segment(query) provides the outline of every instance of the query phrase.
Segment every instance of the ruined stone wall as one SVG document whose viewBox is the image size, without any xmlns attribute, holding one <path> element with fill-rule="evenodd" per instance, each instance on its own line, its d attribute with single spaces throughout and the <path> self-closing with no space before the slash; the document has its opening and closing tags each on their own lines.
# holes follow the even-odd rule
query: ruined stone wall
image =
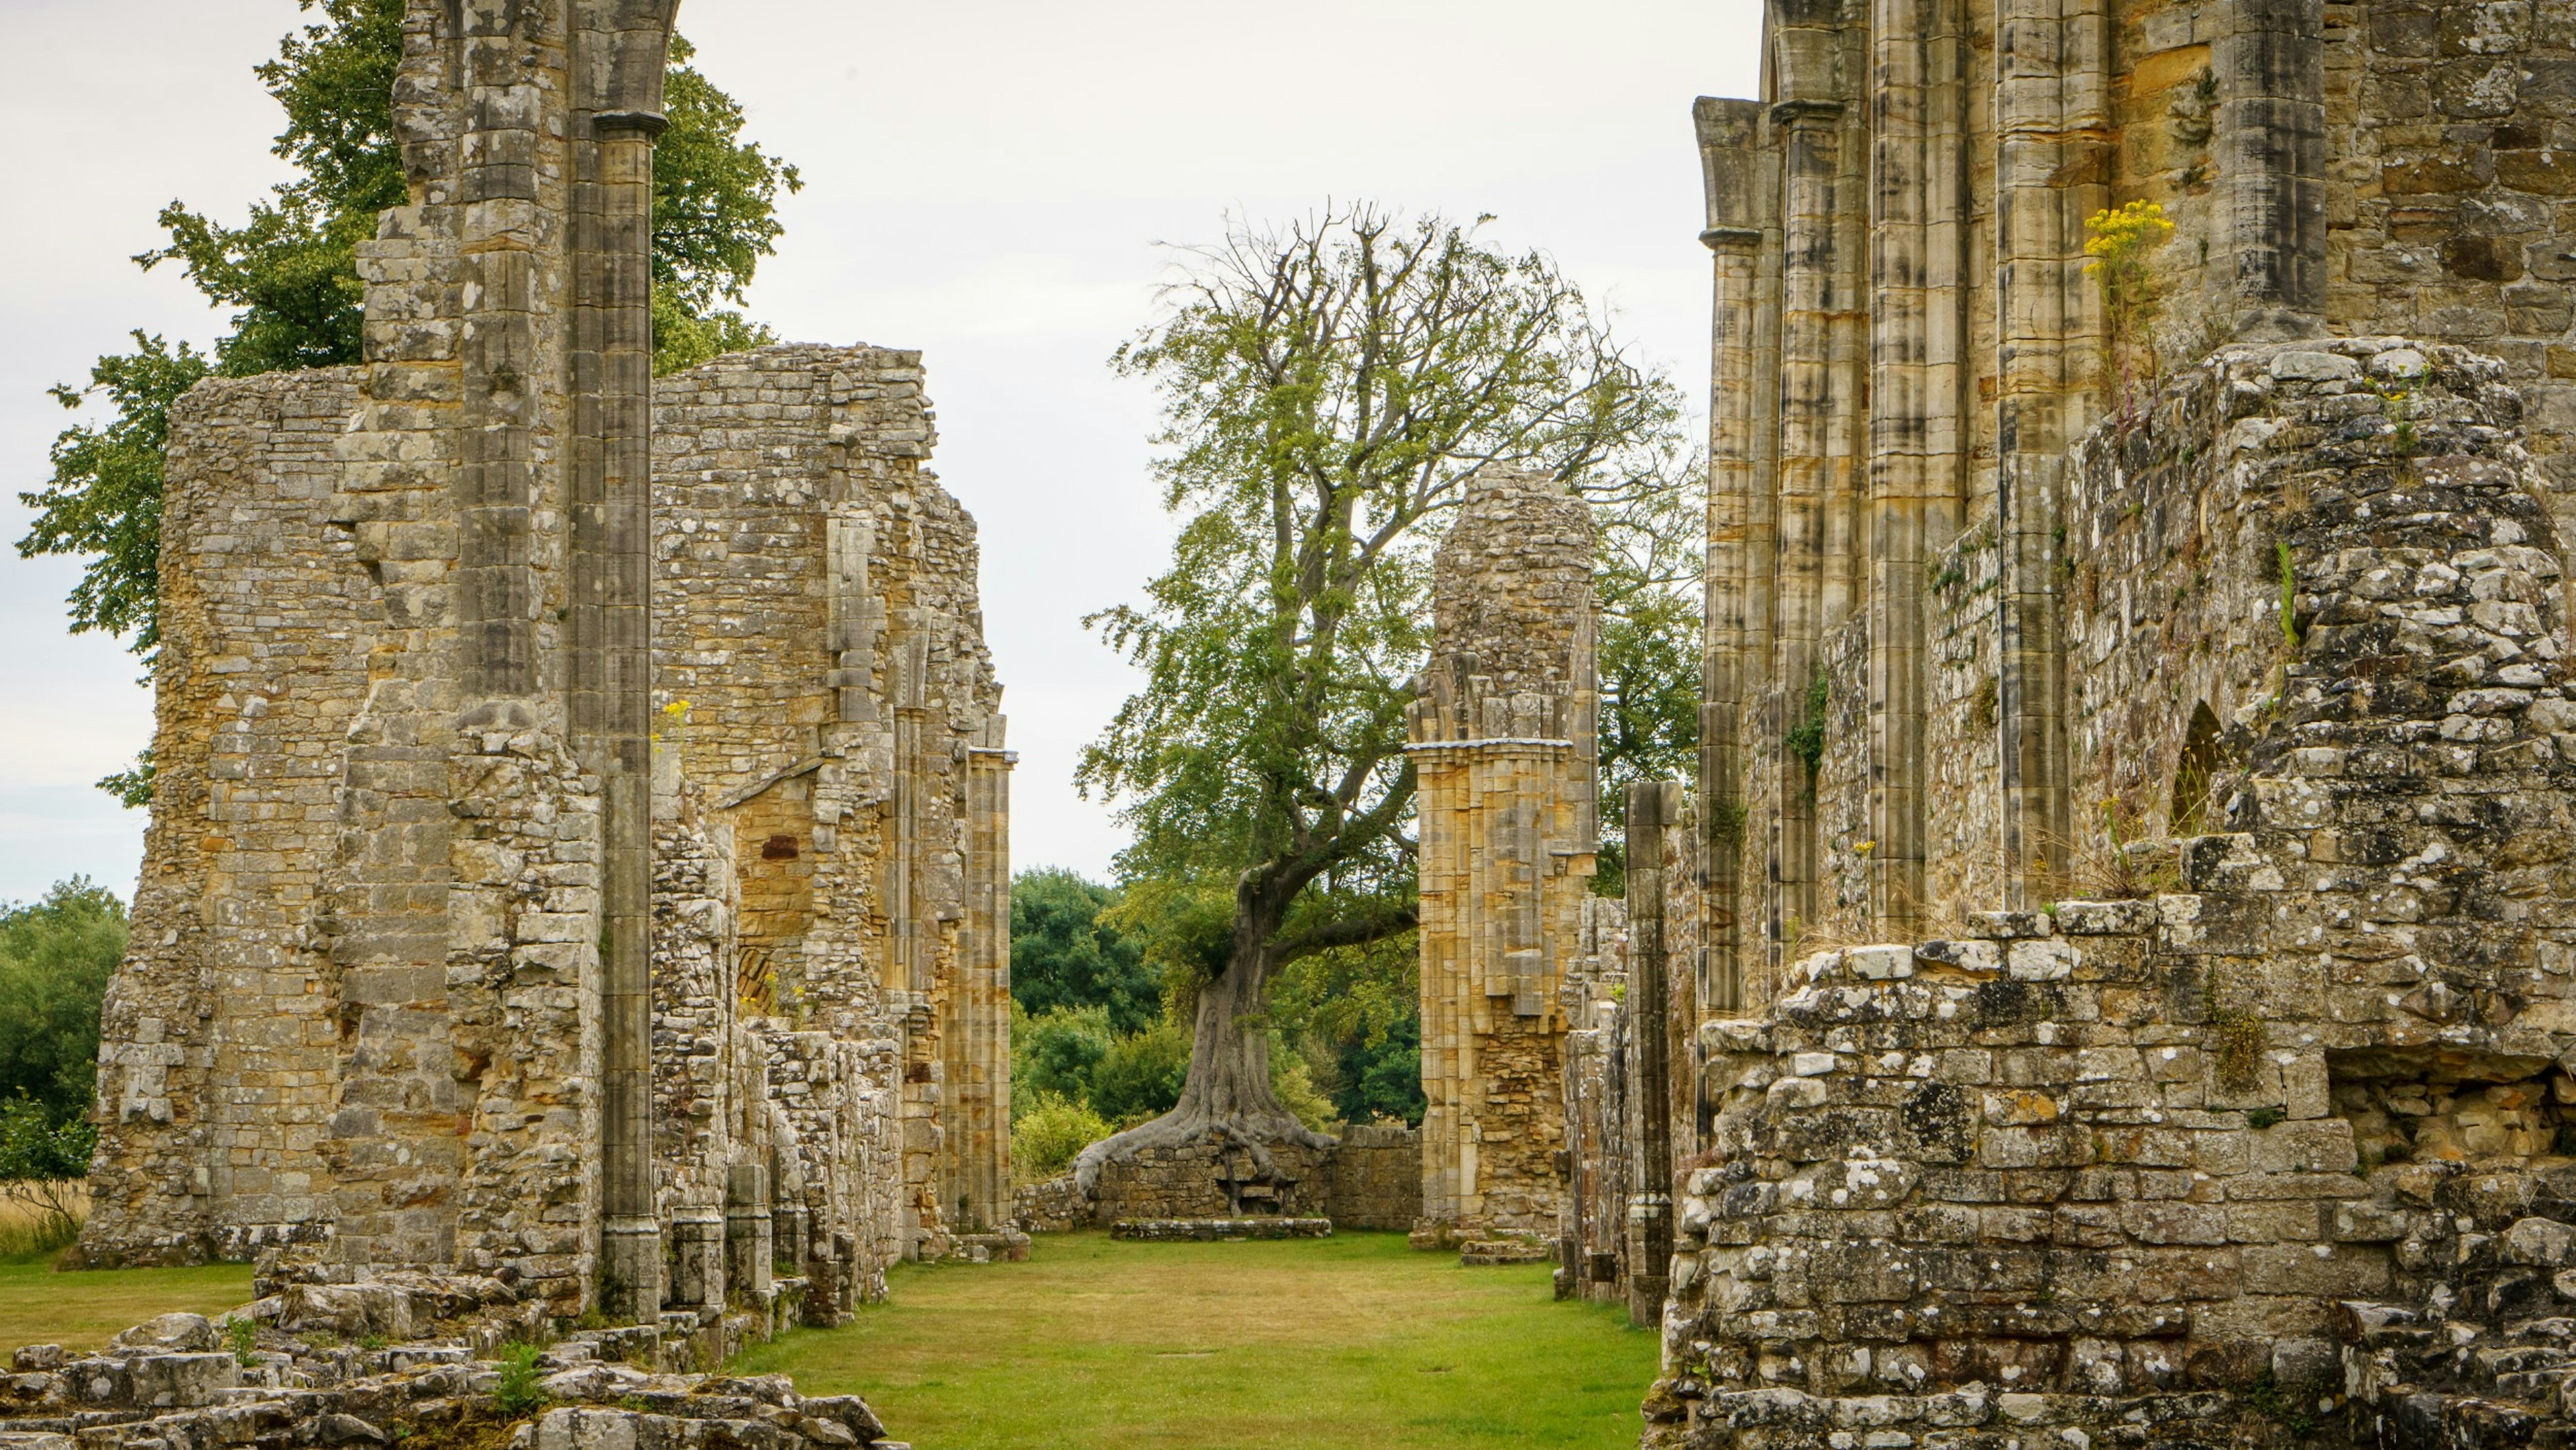
<svg viewBox="0 0 2576 1450">
<path fill-rule="evenodd" d="M 656 691 L 686 718 L 686 768 L 733 831 L 745 918 L 743 994 L 793 1025 L 899 1044 L 906 1253 L 940 1254 L 953 1233 L 999 1229 L 1008 1219 L 1007 1129 L 995 1107 L 1007 1103 L 1007 768 L 999 694 L 981 638 L 972 522 L 921 466 L 935 437 L 917 354 L 865 348 L 775 347 L 726 358 L 663 383 L 656 403 L 656 550 L 664 602 L 656 644 Z"/>
<path fill-rule="evenodd" d="M 2451 1339 L 2495 1346 L 2486 1363 L 2559 1364 L 2576 1350 L 2528 1309 L 2564 1234 L 2520 1223 L 2546 1201 L 2576 1024 L 2565 842 L 2576 772 L 2561 749 L 2562 559 L 2500 363 L 2448 348 L 2296 343 L 2231 349 L 2171 383 L 2145 426 L 2105 425 L 2076 452 L 2074 718 L 2087 789 L 2170 792 L 2200 690 L 2225 710 L 2205 809 L 2212 834 L 2142 851 L 2127 886 L 2153 899 L 2055 903 L 2054 914 L 1973 914 L 1967 938 L 1822 953 L 1762 1016 L 1701 1027 L 1712 1138 L 1686 1179 L 1655 1436 L 1687 1445 L 1798 1443 L 1845 1428 L 2110 1433 L 2121 1423 L 2169 1440 L 2257 1434 L 2267 1384 L 2324 1402 L 2312 1417 L 2360 1440 L 2467 1444 L 2479 1424 L 2555 1413 L 2555 1380 L 2466 1372 L 2408 1335 L 2480 1293 Z M 2403 433 L 2368 382 L 2404 378 L 2420 410 Z M 2293 640 L 2279 621 L 2282 544 L 2291 569 Z"/>
<path fill-rule="evenodd" d="M 1628 1094 L 1626 934 L 1624 902 L 1596 897 L 1585 905 L 1581 953 L 1570 966 L 1562 989 L 1569 1026 L 1563 1040 L 1563 1083 L 1569 1177 L 1558 1237 L 1558 1296 L 1625 1302 L 1627 1245 L 1625 1225 L 1632 1178 L 1632 1112 Z"/>
<path fill-rule="evenodd" d="M 132 954 L 110 989 L 95 1216 L 84 1249 L 96 1261 L 238 1257 L 280 1242 L 340 1260 L 393 1234 L 422 1265 L 515 1266 L 572 1293 L 583 1281 L 598 1210 L 592 1060 L 601 1049 L 594 919 L 601 808 L 594 781 L 534 728 L 476 734 L 467 765 L 450 766 L 389 723 L 404 643 L 388 621 L 419 619 L 416 550 L 456 536 L 450 521 L 353 522 L 347 449 L 357 375 L 335 372 L 208 383 L 176 408 L 167 497 L 160 790 Z M 664 700 L 653 764 L 650 1201 L 670 1303 L 698 1305 L 770 1258 L 819 1283 L 811 1313 L 882 1294 L 887 1264 L 994 1225 L 1007 1093 L 1007 756 L 975 609 L 971 523 L 917 466 L 930 436 L 913 354 L 806 347 L 732 359 L 668 383 L 655 607 Z M 508 967 L 403 967 L 370 951 L 431 951 L 433 936 L 383 935 L 415 917 L 513 938 Z M 386 872 L 436 873 L 432 843 L 485 884 L 392 890 Z M 399 1156 L 366 1147 L 397 1131 L 430 1136 Z M 766 1219 L 766 1256 L 739 1242 Z M 896 648 L 860 627 L 895 620 Z"/>
<path fill-rule="evenodd" d="M 1421 1216 L 1421 1149 L 1418 1129 L 1395 1123 L 1354 1125 L 1343 1128 L 1325 1170 L 1325 1211 L 1337 1230 L 1409 1231 Z"/>
<path fill-rule="evenodd" d="M 1207 1139 L 1183 1147 L 1150 1150 L 1134 1159 L 1105 1163 L 1088 1195 L 1072 1173 L 1016 1187 L 1013 1223 L 1025 1232 L 1064 1232 L 1131 1221 L 1181 1226 L 1180 1238 L 1199 1232 L 1186 1226 L 1286 1219 L 1323 1222 L 1338 1230 L 1405 1231 L 1420 1221 L 1423 1153 L 1418 1129 L 1401 1124 L 1343 1125 L 1328 1149 Z"/>
<path fill-rule="evenodd" d="M 1991 6 L 1768 6 L 1763 99 L 1697 107 L 1716 275 L 1705 754 L 1708 976 L 1673 1295 L 1652 1440 L 1694 1444 L 2244 1440 L 2307 1432 L 2410 1446 L 2558 1434 L 2557 1379 L 2576 1356 L 2540 1286 L 2568 1256 L 2555 1194 L 2569 1037 L 2561 657 L 2566 643 L 2555 356 L 2573 317 L 2557 288 L 2564 6 L 2016 0 Z M 2164 313 L 2148 330 L 2116 330 L 2082 258 L 2087 216 L 2134 199 L 2159 202 L 2177 230 L 2156 258 Z M 1855 607 L 1833 616 L 1835 467 L 1855 434 L 1866 462 Z M 1788 745 L 1814 678 L 1830 693 L 1813 796 Z M 1823 297 L 1856 310 L 1867 388 L 1847 389 Z M 1837 293 L 1847 214 L 1867 212 L 1871 287 Z M 1866 186 L 1844 190 L 1845 130 L 1867 116 Z M 1639 1039 L 1638 1004 L 1594 1005 L 1604 1031 Z"/>
<path fill-rule="evenodd" d="M 1463 512 L 1435 559 L 1433 657 L 1409 709 L 1413 760 L 1420 784 L 1422 1061 L 1425 1086 L 1423 1216 L 1431 1231 L 1555 1236 L 1563 1182 L 1559 983 L 1576 946 L 1597 837 L 1592 525 L 1584 503 L 1545 477 L 1486 470 L 1472 482 Z"/>
<path fill-rule="evenodd" d="M 2395 335 L 2468 346 L 2499 359 L 2530 409 L 2529 447 L 2554 499 L 2570 498 L 2576 469 L 2564 442 L 2576 423 L 2576 353 L 2569 344 L 2576 308 L 2567 289 L 2576 276 L 2567 239 L 2576 175 L 2567 147 L 2576 137 L 2576 9 L 2558 0 L 2522 5 L 2371 2 L 2329 5 L 2326 150 L 2332 158 L 2326 276 L 2334 331 L 2354 336 Z"/>
<path fill-rule="evenodd" d="M 1176 1147 L 1156 1147 L 1102 1165 L 1083 1214 L 1091 1225 L 1108 1225 L 1122 1219 L 1173 1220 L 1231 1219 L 1249 1214 L 1317 1219 L 1330 1216 L 1334 1150 L 1282 1143 L 1268 1145 L 1219 1133 Z"/>
<path fill-rule="evenodd" d="M 164 487 L 156 800 L 136 895 L 129 955 L 107 993 L 100 1082 L 101 1144 L 93 1186 L 93 1243 L 104 1260 L 245 1257 L 263 1247 L 318 1234 L 333 1216 L 328 1181 L 314 1158 L 331 1116 L 340 1020 L 315 982 L 324 970 L 313 925 L 323 862 L 335 845 L 344 735 L 362 697 L 385 606 L 350 530 L 331 523 L 339 436 L 356 399 L 356 370 L 208 382 L 175 403 Z"/>
<path fill-rule="evenodd" d="M 1926 631 L 1930 661 L 1925 749 L 1928 786 L 1941 807 L 1927 818 L 1927 855 L 1921 920 L 1935 933 L 1961 930 L 1966 909 L 2003 899 L 2001 828 L 1999 609 L 2002 580 L 1997 530 L 1988 514 L 1928 561 L 1930 618 Z"/>
</svg>

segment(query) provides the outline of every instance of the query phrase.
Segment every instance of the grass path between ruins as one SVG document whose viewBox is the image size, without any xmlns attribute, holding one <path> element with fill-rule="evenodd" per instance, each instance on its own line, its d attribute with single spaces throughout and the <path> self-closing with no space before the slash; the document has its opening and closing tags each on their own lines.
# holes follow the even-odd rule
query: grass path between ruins
<svg viewBox="0 0 2576 1450">
<path fill-rule="evenodd" d="M 1547 1265 L 1463 1270 L 1454 1254 L 1413 1253 L 1399 1234 L 1355 1234 L 1304 1242 L 1141 1244 L 1085 1234 L 1038 1236 L 1028 1263 L 898 1268 L 889 1304 L 867 1307 L 845 1328 L 798 1331 L 737 1361 L 743 1372 L 791 1371 L 805 1394 L 863 1393 L 897 1437 L 926 1450 L 1364 1450 L 1483 1450 L 1487 1447 L 1634 1447 L 1641 1425 L 1637 1408 L 1657 1368 L 1657 1341 L 1610 1306 L 1553 1303 Z"/>
</svg>

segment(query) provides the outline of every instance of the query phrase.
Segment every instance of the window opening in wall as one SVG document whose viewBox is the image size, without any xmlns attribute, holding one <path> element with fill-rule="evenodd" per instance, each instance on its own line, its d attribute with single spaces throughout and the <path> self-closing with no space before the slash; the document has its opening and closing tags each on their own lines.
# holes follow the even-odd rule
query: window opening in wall
<svg viewBox="0 0 2576 1450">
<path fill-rule="evenodd" d="M 2175 778 L 2171 810 L 2171 834 L 2179 838 L 2207 834 L 2211 788 L 2220 763 L 2219 723 L 2206 701 L 2198 702 L 2188 727 Z"/>
</svg>

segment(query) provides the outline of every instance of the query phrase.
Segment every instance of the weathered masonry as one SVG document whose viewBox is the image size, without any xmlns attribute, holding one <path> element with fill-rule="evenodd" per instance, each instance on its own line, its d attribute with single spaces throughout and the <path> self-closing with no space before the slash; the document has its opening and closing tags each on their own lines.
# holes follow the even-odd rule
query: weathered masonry
<svg viewBox="0 0 2576 1450">
<path fill-rule="evenodd" d="M 980 638 L 973 525 L 922 466 L 934 437 L 917 354 L 866 348 L 764 348 L 656 384 L 650 377 L 646 226 L 670 0 L 575 0 L 525 7 L 419 0 L 409 8 L 397 111 L 414 195 L 359 252 L 368 305 L 365 367 L 205 383 L 174 408 L 164 525 L 157 794 L 130 951 L 108 994 L 89 1260 L 131 1263 L 264 1254 L 268 1283 L 359 1279 L 407 1269 L 501 1278 L 520 1301 L 630 1322 L 796 1293 L 816 1319 L 881 1290 L 885 1264 L 1007 1230 L 1008 769 L 998 691 Z"/>
<path fill-rule="evenodd" d="M 1597 842 L 1597 688 L 1594 656 L 1593 531 L 1587 504 L 1543 476 L 1489 469 L 1471 479 L 1459 520 L 1435 556 L 1433 659 L 1410 709 L 1411 755 L 1420 785 L 1421 1052 L 1426 1111 L 1422 1126 L 1422 1232 L 1432 1237 L 1553 1239 L 1565 1185 L 1562 1057 L 1566 1023 L 1560 990 L 1581 934 Z"/>
<path fill-rule="evenodd" d="M 1569 1192 L 1560 1249 L 1567 1291 L 1625 1297 L 1666 1335 L 1647 1441 L 1701 1447 L 2271 1443 L 2297 1437 L 2409 1447 L 2560 1443 L 2576 1361 L 2576 705 L 2567 688 L 2571 278 L 2576 6 L 2236 0 L 1772 0 L 1760 100 L 1698 103 L 1715 282 L 1704 761 L 1695 790 L 1654 792 L 1658 839 L 1633 839 L 1625 928 L 1565 983 Z M 2152 257 L 2156 319 L 2109 307 L 2084 250 L 2097 212 L 2152 201 L 2175 228 Z"/>
</svg>

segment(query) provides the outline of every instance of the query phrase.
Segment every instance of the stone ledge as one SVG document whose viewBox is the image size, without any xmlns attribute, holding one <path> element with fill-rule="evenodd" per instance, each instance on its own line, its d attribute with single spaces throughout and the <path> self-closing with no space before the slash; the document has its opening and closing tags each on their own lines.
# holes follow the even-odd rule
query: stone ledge
<svg viewBox="0 0 2576 1450">
<path fill-rule="evenodd" d="M 1330 1218 L 1275 1218 L 1258 1217 L 1201 1219 L 1120 1219 L 1111 1224 L 1111 1238 L 1153 1242 L 1272 1240 L 1330 1237 L 1333 1230 Z"/>
</svg>

